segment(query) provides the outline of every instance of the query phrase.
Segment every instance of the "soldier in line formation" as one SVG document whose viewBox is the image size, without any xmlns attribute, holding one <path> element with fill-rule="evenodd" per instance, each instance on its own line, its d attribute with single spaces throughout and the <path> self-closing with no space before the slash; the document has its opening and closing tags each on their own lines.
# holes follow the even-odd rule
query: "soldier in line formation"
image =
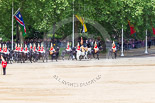
<svg viewBox="0 0 155 103">
<path fill-rule="evenodd" d="M 84 43 L 84 41 L 82 37 L 81 36 L 79 43 L 78 41 L 76 48 L 75 46 L 76 51 L 80 51 L 81 50 L 82 52 L 86 52 L 89 51 L 94 50 L 94 53 L 97 53 L 99 50 L 100 42 L 96 41 L 93 42 L 93 43 L 87 40 L 86 39 Z M 32 45 L 30 42 L 29 48 L 25 43 L 24 48 L 22 44 L 21 45 L 16 43 L 15 46 L 14 52 L 22 52 L 27 53 L 31 51 L 36 52 L 45 53 L 45 49 L 43 45 L 43 44 L 42 42 L 40 46 L 39 42 L 37 48 L 35 43 Z M 6 44 L 1 45 L 0 43 L 0 54 L 9 54 L 9 49 L 8 49 Z M 49 50 L 50 55 L 51 55 L 55 52 L 57 51 L 54 49 L 55 44 L 54 47 L 52 43 L 51 42 L 51 46 Z M 112 52 L 116 54 L 116 46 L 114 41 L 112 44 Z M 71 42 L 67 42 L 67 46 L 66 51 L 71 51 L 72 49 L 70 43 Z M 92 44 L 94 44 L 93 46 L 92 48 Z"/>
<path fill-rule="evenodd" d="M 85 44 L 83 39 L 81 36 L 81 40 L 77 43 L 76 50 L 77 51 L 81 50 L 82 52 L 89 51 L 92 49 L 94 49 L 95 53 L 100 49 L 98 48 L 99 42 L 97 46 L 97 42 L 95 40 L 94 45 L 92 48 L 90 41 L 89 43 L 87 39 L 85 42 Z M 66 51 L 70 51 L 71 49 L 70 44 L 69 46 L 69 42 L 67 42 L 67 46 Z"/>
<path fill-rule="evenodd" d="M 5 44 L 3 44 L 3 47 L 0 43 L 0 54 L 8 54 L 9 52 L 7 48 L 7 45 Z"/>
<path fill-rule="evenodd" d="M 15 44 L 15 50 L 13 51 L 18 52 L 22 52 L 27 53 L 31 50 L 34 52 L 45 52 L 43 45 L 42 43 L 40 47 L 39 43 L 37 49 L 35 43 L 32 47 L 32 44 L 30 44 L 30 48 L 28 50 L 28 47 L 25 43 L 24 49 L 21 43 L 21 45 L 17 44 L 19 45 Z"/>
</svg>

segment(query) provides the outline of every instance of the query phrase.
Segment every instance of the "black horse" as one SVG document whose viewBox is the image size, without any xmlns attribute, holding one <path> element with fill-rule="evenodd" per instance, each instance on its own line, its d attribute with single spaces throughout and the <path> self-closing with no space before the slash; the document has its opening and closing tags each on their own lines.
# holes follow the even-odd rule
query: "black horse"
<svg viewBox="0 0 155 103">
<path fill-rule="evenodd" d="M 99 56 L 100 52 L 104 49 L 102 48 L 104 47 L 100 46 L 98 51 L 96 53 L 94 48 L 93 50 L 92 48 L 92 51 L 93 57 L 99 60 Z M 96 58 L 95 56 L 96 54 Z"/>
<path fill-rule="evenodd" d="M 76 54 L 76 48 L 74 46 L 70 51 L 64 50 L 62 51 L 61 56 L 63 60 L 66 58 L 64 58 L 66 54 L 69 55 L 68 60 L 72 59 L 72 60 L 76 59 L 77 61 Z"/>
<path fill-rule="evenodd" d="M 57 47 L 55 51 L 51 54 L 50 53 L 51 57 L 52 62 L 54 58 L 57 62 L 59 55 L 59 47 Z"/>
<path fill-rule="evenodd" d="M 109 49 L 108 54 L 108 60 L 111 56 L 112 59 L 116 59 L 117 57 L 117 51 L 113 52 L 113 50 L 111 49 Z"/>
</svg>

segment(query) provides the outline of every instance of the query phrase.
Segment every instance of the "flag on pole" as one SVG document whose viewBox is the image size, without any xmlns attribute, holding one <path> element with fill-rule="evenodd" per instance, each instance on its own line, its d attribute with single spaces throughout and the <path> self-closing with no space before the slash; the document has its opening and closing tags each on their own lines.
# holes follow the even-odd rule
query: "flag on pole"
<svg viewBox="0 0 155 103">
<path fill-rule="evenodd" d="M 19 10 L 15 15 L 16 16 L 14 16 L 17 21 L 20 25 L 23 35 L 24 37 L 26 34 L 26 28 L 21 14 Z"/>
<path fill-rule="evenodd" d="M 128 21 L 130 29 L 130 35 L 134 34 L 136 32 L 133 25 L 131 25 L 129 19 Z"/>
<path fill-rule="evenodd" d="M 83 27 L 83 31 L 81 32 L 87 32 L 87 28 L 85 22 L 84 24 L 84 19 L 83 18 L 76 15 L 75 14 L 76 17 L 81 23 Z"/>
<path fill-rule="evenodd" d="M 153 34 L 155 35 L 155 29 L 152 25 Z"/>
</svg>

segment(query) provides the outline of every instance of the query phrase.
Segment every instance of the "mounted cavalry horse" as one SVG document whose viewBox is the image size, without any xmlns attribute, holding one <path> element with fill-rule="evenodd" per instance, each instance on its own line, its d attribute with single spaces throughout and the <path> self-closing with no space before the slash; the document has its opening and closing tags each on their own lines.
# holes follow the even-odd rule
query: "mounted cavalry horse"
<svg viewBox="0 0 155 103">
<path fill-rule="evenodd" d="M 13 57 L 15 62 L 18 62 L 25 63 L 25 62 L 28 58 L 28 54 L 29 52 L 26 45 L 25 44 L 25 48 L 23 48 L 22 43 L 20 47 L 19 43 L 17 47 L 17 43 L 15 46 L 15 49 L 13 53 Z"/>
<path fill-rule="evenodd" d="M 44 49 L 43 44 L 41 44 L 41 48 L 39 44 L 38 45 L 37 49 L 35 44 L 34 43 L 33 49 L 30 50 L 30 56 L 33 56 L 31 58 L 33 59 L 30 59 L 34 62 L 38 62 L 37 61 L 42 59 L 43 63 L 45 60 L 45 58 L 47 63 L 46 52 Z"/>
<path fill-rule="evenodd" d="M 69 57 L 68 56 L 68 60 L 72 59 L 72 60 L 76 59 L 76 48 L 75 47 L 71 48 L 69 45 L 69 42 L 67 42 L 67 48 L 66 49 L 62 51 L 61 56 L 64 61 L 66 53 Z"/>
<path fill-rule="evenodd" d="M 55 50 L 54 48 L 52 43 L 51 42 L 51 47 L 49 51 L 50 57 L 51 55 L 51 58 L 52 62 L 54 58 L 57 62 L 58 59 L 59 53 L 59 48 L 58 46 Z"/>
<path fill-rule="evenodd" d="M 7 49 L 7 45 L 6 44 L 4 45 L 3 43 L 3 50 L 0 43 L 0 55 L 4 55 L 3 56 L 8 63 L 10 63 L 8 62 L 12 63 L 12 57 L 10 53 L 10 51 L 11 50 Z"/>
<path fill-rule="evenodd" d="M 76 56 L 77 60 L 86 59 L 88 59 L 87 54 L 88 54 L 87 50 L 88 52 L 88 48 L 84 47 L 83 45 L 80 47 L 78 42 L 77 48 L 77 52 Z"/>
<path fill-rule="evenodd" d="M 116 60 L 117 54 L 117 50 L 114 40 L 112 44 L 113 45 L 109 48 L 108 55 L 108 59 L 111 57 L 113 60 L 115 58 Z"/>
<path fill-rule="evenodd" d="M 98 57 L 96 57 L 99 61 L 99 50 L 100 50 L 96 42 L 96 40 L 94 46 L 94 47 L 92 51 L 93 56 L 95 59 L 95 55 Z"/>
<path fill-rule="evenodd" d="M 37 49 L 38 55 L 38 56 L 39 61 L 41 57 L 44 63 L 45 59 L 46 59 L 46 63 L 47 61 L 44 48 L 42 43 L 40 48 L 40 45 L 38 43 L 38 51 Z"/>
</svg>

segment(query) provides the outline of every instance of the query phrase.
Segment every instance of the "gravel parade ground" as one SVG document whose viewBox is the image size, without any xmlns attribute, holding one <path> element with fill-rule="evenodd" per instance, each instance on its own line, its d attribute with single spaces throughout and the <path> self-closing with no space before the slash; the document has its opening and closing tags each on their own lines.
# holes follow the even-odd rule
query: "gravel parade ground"
<svg viewBox="0 0 155 103">
<path fill-rule="evenodd" d="M 153 54 L 152 56 L 148 57 L 126 58 L 110 59 L 90 60 L 76 61 L 66 60 L 64 61 L 60 60 L 57 62 L 53 61 L 53 62 L 49 61 L 46 63 L 42 63 L 41 61 L 37 63 L 26 63 L 22 64 L 20 63 L 8 64 L 7 69 L 7 76 L 0 75 L 0 103 L 155 103 L 155 58 Z"/>
</svg>

